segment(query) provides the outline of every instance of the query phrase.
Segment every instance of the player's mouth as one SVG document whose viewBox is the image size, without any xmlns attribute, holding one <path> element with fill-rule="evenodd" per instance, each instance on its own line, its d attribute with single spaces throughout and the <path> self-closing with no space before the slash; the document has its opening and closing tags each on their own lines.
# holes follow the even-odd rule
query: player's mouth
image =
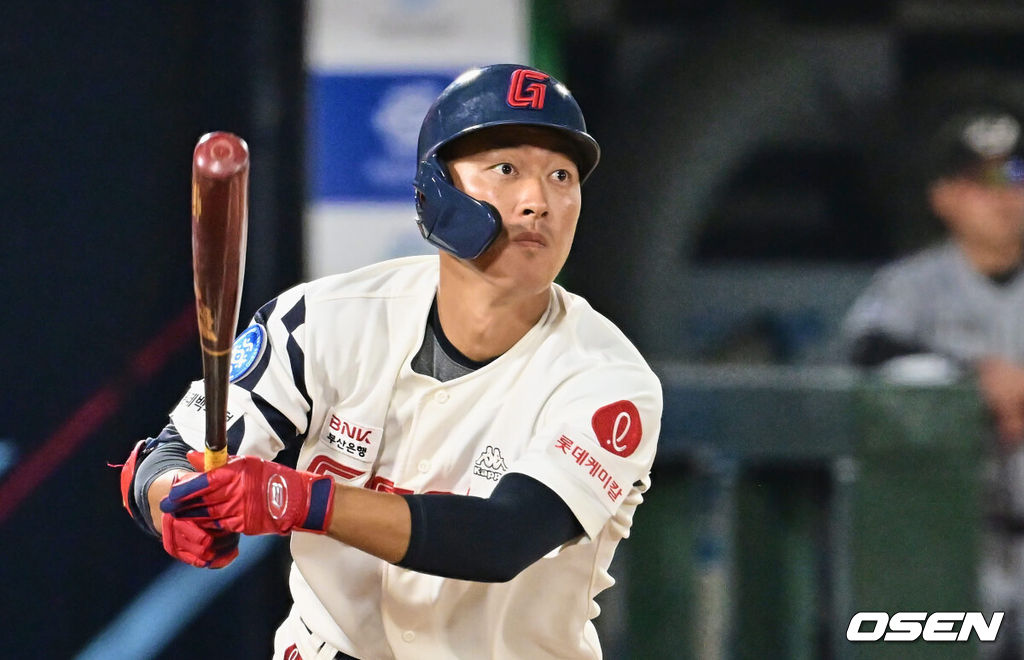
<svg viewBox="0 0 1024 660">
<path fill-rule="evenodd" d="M 511 242 L 522 247 L 545 247 L 547 244 L 544 238 L 540 233 L 532 232 L 523 232 L 516 235 L 512 238 Z"/>
</svg>

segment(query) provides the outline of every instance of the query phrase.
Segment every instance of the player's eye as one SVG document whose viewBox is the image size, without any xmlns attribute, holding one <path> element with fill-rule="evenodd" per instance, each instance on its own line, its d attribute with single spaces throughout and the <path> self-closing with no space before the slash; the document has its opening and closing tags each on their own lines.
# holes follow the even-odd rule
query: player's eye
<svg viewBox="0 0 1024 660">
<path fill-rule="evenodd" d="M 568 170 L 564 169 L 559 169 L 554 172 L 552 176 L 554 177 L 556 181 L 563 182 L 567 182 L 571 178 L 571 174 Z"/>
<path fill-rule="evenodd" d="M 509 163 L 500 163 L 491 168 L 503 175 L 511 175 L 515 173 L 515 168 Z"/>
</svg>

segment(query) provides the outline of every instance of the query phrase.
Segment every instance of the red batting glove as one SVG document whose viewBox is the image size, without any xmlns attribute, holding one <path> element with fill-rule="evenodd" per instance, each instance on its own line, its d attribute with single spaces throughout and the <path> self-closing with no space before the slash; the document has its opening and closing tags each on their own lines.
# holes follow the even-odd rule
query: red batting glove
<svg viewBox="0 0 1024 660">
<path fill-rule="evenodd" d="M 172 556 L 186 563 L 197 567 L 217 569 L 228 565 L 238 554 L 239 534 L 204 527 L 192 520 L 178 519 L 165 512 L 162 517 L 162 539 L 164 549 Z"/>
<path fill-rule="evenodd" d="M 172 556 L 188 564 L 202 568 L 221 568 L 229 564 L 238 554 L 239 534 L 222 530 L 211 524 L 203 525 L 193 520 L 177 519 L 164 512 L 161 522 L 161 535 L 164 549 Z M 204 466 L 204 459 L 201 453 L 192 451 L 187 457 L 194 470 L 202 473 Z M 175 483 L 181 478 L 177 477 Z"/>
<path fill-rule="evenodd" d="M 329 523 L 333 506 L 334 482 L 331 477 L 299 471 L 253 456 L 231 456 L 226 465 L 209 472 L 194 475 L 175 482 L 166 498 L 161 501 L 161 510 L 177 519 L 216 524 L 223 530 L 253 535 L 270 533 L 285 535 L 294 530 L 324 533 Z"/>
</svg>

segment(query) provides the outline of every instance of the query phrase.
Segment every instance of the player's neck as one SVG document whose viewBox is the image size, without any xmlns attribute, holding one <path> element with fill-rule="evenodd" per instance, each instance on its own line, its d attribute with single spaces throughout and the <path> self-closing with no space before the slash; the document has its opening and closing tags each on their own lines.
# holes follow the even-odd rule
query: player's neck
<svg viewBox="0 0 1024 660">
<path fill-rule="evenodd" d="M 488 360 L 504 353 L 522 338 L 539 320 L 547 308 L 550 296 L 550 290 L 527 293 L 507 289 L 495 283 L 462 269 L 442 266 L 438 294 L 438 313 L 445 336 L 464 356 L 476 361 Z"/>
<path fill-rule="evenodd" d="M 996 246 L 980 243 L 973 243 L 965 241 L 960 241 L 960 245 L 967 259 L 977 271 L 986 276 L 993 276 L 1010 271 L 1019 266 L 1024 258 L 1024 245 L 1017 243 L 1010 243 Z"/>
</svg>

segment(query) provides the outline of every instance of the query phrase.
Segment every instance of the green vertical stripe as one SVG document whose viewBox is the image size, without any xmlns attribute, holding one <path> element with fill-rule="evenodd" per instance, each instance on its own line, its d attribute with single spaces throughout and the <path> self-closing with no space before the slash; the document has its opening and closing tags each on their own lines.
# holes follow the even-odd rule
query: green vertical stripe
<svg viewBox="0 0 1024 660">
<path fill-rule="evenodd" d="M 529 57 L 532 65 L 564 81 L 564 68 L 561 48 L 565 22 L 565 13 L 563 0 L 529 0 Z"/>
</svg>

